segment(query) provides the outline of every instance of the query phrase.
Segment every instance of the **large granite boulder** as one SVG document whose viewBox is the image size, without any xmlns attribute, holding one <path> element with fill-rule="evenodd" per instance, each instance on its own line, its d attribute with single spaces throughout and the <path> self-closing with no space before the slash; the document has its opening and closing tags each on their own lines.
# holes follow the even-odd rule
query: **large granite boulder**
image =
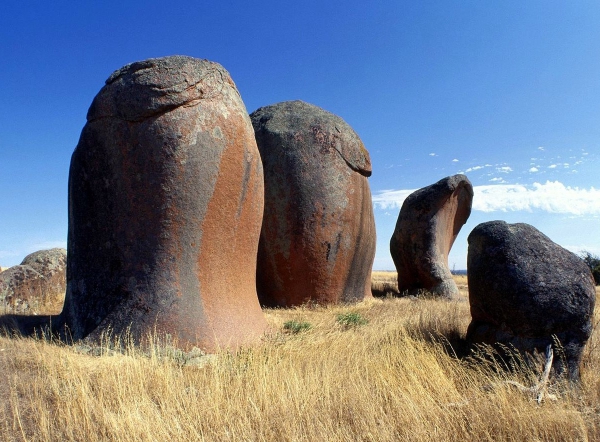
<svg viewBox="0 0 600 442">
<path fill-rule="evenodd" d="M 69 180 L 68 285 L 65 304 L 59 323 L 64 333 L 74 339 L 97 339 L 104 331 L 119 335 L 129 332 L 137 342 L 151 333 L 169 336 L 183 347 L 197 346 L 205 350 L 256 342 L 267 327 L 256 294 L 256 256 L 263 210 L 263 172 L 251 124 L 239 93 L 228 72 L 217 63 L 183 56 L 172 56 L 132 63 L 114 72 L 92 103 L 78 144 L 72 156 Z"/>
<path fill-rule="evenodd" d="M 398 290 L 401 295 L 417 295 L 424 289 L 436 296 L 447 298 L 456 298 L 459 292 L 448 266 L 448 255 L 457 236 L 470 215 L 473 196 L 473 187 L 465 175 L 458 174 L 444 178 L 434 184 L 415 191 L 407 197 L 401 208 L 394 232 L 390 241 L 390 251 L 398 273 Z"/>
<path fill-rule="evenodd" d="M 592 331 L 592 318 L 595 300 L 595 290 L 591 273 L 581 258 L 556 244 L 532 226 L 524 223 L 510 224 L 503 221 L 493 221 L 478 225 L 468 237 L 468 277 L 469 297 L 472 320 L 467 331 L 467 340 L 473 343 L 504 344 L 525 352 L 543 351 L 546 346 L 558 340 L 562 348 L 557 354 L 563 353 L 568 367 L 564 366 L 562 357 L 554 357 L 554 367 L 560 375 L 567 367 L 569 376 L 576 380 L 579 375 L 579 364 L 583 348 Z"/>
<path fill-rule="evenodd" d="M 56 248 L 34 252 L 26 256 L 20 265 L 14 266 L 0 273 L 0 299 L 4 304 L 6 312 L 15 313 L 25 312 L 31 310 L 42 310 L 47 306 L 60 305 L 64 299 L 66 288 L 66 250 L 61 248 Z"/>
<path fill-rule="evenodd" d="M 261 303 L 266 306 L 288 307 L 310 302 L 324 304 L 358 301 L 370 295 L 370 274 L 375 252 L 375 228 L 370 189 L 367 178 L 371 173 L 370 157 L 359 137 L 341 118 L 313 105 L 300 101 L 289 101 L 261 108 L 252 113 L 251 117 L 265 172 L 265 208 L 258 255 L 257 275 L 258 293 Z"/>
</svg>

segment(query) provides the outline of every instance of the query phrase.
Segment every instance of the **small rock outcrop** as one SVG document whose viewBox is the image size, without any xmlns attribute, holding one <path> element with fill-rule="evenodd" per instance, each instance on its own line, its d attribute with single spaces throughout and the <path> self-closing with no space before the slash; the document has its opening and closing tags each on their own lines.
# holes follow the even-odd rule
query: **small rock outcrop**
<svg viewBox="0 0 600 442">
<path fill-rule="evenodd" d="M 458 296 L 459 292 L 448 266 L 448 254 L 461 228 L 470 216 L 473 196 L 473 188 L 467 177 L 460 174 L 445 178 L 432 185 L 419 189 L 407 197 L 401 208 L 394 232 L 390 241 L 390 251 L 398 273 L 398 290 L 401 295 L 416 295 L 424 289 L 439 297 L 454 298 Z"/>
<path fill-rule="evenodd" d="M 127 332 L 138 342 L 152 333 L 169 336 L 183 348 L 196 346 L 208 351 L 258 341 L 267 326 L 256 295 L 256 256 L 263 210 L 263 176 L 260 158 L 248 114 L 229 73 L 217 63 L 183 56 L 172 56 L 132 63 L 114 72 L 94 100 L 88 112 L 87 121 L 71 160 L 69 182 L 68 288 L 59 326 L 72 339 L 98 339 L 105 331 L 119 336 Z"/>
<path fill-rule="evenodd" d="M 35 252 L 25 257 L 21 264 L 10 268 L 0 273 L 0 299 L 4 304 L 5 312 L 20 313 L 33 309 L 35 310 L 42 309 L 46 306 L 58 305 L 64 300 L 66 288 L 66 250 L 61 248 L 55 248 Z"/>
<path fill-rule="evenodd" d="M 359 137 L 344 120 L 316 106 L 300 101 L 289 101 L 261 108 L 250 114 L 265 172 L 265 208 L 259 247 L 257 270 L 258 295 L 262 305 L 272 307 L 288 307 L 310 302 L 324 304 L 358 301 L 370 295 L 370 274 L 375 252 L 375 229 L 371 195 L 367 177 L 371 175 L 370 157 Z"/>
<path fill-rule="evenodd" d="M 578 256 L 556 244 L 532 226 L 524 223 L 510 224 L 503 221 L 493 221 L 478 225 L 468 237 L 468 277 L 469 297 L 472 320 L 468 328 L 467 339 L 470 343 L 503 344 L 512 346 L 523 352 L 543 351 L 550 344 L 554 345 L 556 338 L 562 347 L 556 353 L 565 357 L 554 357 L 554 367 L 557 373 L 564 373 L 566 368 L 571 379 L 577 379 L 579 375 L 579 366 L 582 350 L 592 331 L 592 317 L 595 300 L 595 290 L 590 270 Z M 568 364 L 565 368 L 563 360 Z"/>
</svg>

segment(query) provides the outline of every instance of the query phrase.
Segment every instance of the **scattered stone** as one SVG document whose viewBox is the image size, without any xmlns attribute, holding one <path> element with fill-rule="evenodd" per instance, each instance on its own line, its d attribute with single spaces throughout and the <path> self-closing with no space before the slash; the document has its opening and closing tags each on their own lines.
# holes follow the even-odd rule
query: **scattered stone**
<svg viewBox="0 0 600 442">
<path fill-rule="evenodd" d="M 468 237 L 468 277 L 469 297 L 472 320 L 467 332 L 467 340 L 472 343 L 496 344 L 501 343 L 527 353 L 542 352 L 551 343 L 558 355 L 554 359 L 553 366 L 557 374 L 563 374 L 567 369 L 570 379 L 577 379 L 582 350 L 592 331 L 592 317 L 595 300 L 595 290 L 590 270 L 578 256 L 556 244 L 532 226 L 523 223 L 509 224 L 503 221 L 493 221 L 478 225 Z M 556 346 L 555 340 L 560 341 L 560 347 Z"/>
<path fill-rule="evenodd" d="M 370 157 L 361 140 L 351 127 L 339 117 L 313 105 L 300 101 L 289 101 L 257 109 L 251 116 L 265 172 L 265 208 L 258 257 L 257 281 L 259 298 L 262 305 L 272 307 L 290 307 L 310 302 L 324 304 L 358 301 L 370 295 L 370 274 L 375 252 L 375 228 L 370 189 L 367 179 L 371 174 Z"/>
<path fill-rule="evenodd" d="M 37 310 L 45 306 L 61 304 L 64 299 L 66 287 L 66 250 L 61 248 L 56 248 L 34 252 L 27 256 L 20 265 L 14 266 L 0 273 L 0 301 L 4 306 L 4 313 L 20 313 L 25 312 L 33 308 Z"/>
<path fill-rule="evenodd" d="M 407 197 L 402 206 L 390 244 L 390 251 L 398 273 L 398 290 L 401 295 L 415 296 L 426 290 L 436 296 L 447 298 L 458 298 L 459 292 L 448 266 L 448 254 L 461 228 L 470 216 L 473 196 L 473 187 L 465 175 L 458 174 L 444 178 L 436 183 L 418 190 Z"/>
<path fill-rule="evenodd" d="M 178 347 L 187 348 L 197 346 L 207 351 L 257 342 L 263 334 L 266 324 L 256 294 L 256 257 L 263 210 L 263 177 L 260 158 L 248 114 L 229 73 L 217 63 L 183 56 L 173 56 L 132 63 L 114 72 L 92 103 L 78 144 L 72 156 L 69 180 L 68 286 L 65 304 L 58 326 L 62 335 L 75 339 L 99 340 L 104 333 L 123 336 L 129 333 L 136 342 L 146 339 L 149 334 L 170 334 Z"/>
</svg>

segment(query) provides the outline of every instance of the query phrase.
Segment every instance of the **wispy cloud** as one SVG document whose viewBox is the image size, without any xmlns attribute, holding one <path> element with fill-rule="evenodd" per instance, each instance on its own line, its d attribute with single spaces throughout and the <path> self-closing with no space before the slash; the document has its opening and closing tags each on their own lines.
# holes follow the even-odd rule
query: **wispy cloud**
<svg viewBox="0 0 600 442">
<path fill-rule="evenodd" d="M 419 189 L 410 189 L 408 190 L 404 189 L 402 190 L 383 190 L 377 193 L 372 195 L 372 201 L 376 208 L 385 209 L 383 210 L 389 209 L 400 208 L 405 199 L 412 193 Z"/>
<path fill-rule="evenodd" d="M 434 156 L 439 156 L 435 153 L 430 153 L 429 156 L 436 157 Z"/>
<path fill-rule="evenodd" d="M 468 173 L 470 172 L 479 170 L 487 167 L 491 167 L 491 165 L 490 164 L 486 164 L 484 165 L 479 165 L 468 168 L 465 172 Z"/>
<path fill-rule="evenodd" d="M 513 171 L 513 169 L 511 167 L 507 166 L 501 166 L 496 168 L 497 171 L 503 173 L 509 173 Z"/>
<path fill-rule="evenodd" d="M 499 184 L 478 186 L 474 186 L 473 210 L 485 212 L 493 212 L 528 211 L 541 210 L 549 213 L 568 214 L 579 216 L 587 215 L 600 216 L 600 190 L 593 187 L 588 189 L 566 186 L 558 181 L 548 181 L 544 184 L 535 183 L 531 186 L 527 185 Z M 400 208 L 405 198 L 417 189 L 411 190 L 384 190 L 373 195 L 373 202 L 376 208 L 383 209 Z"/>
</svg>

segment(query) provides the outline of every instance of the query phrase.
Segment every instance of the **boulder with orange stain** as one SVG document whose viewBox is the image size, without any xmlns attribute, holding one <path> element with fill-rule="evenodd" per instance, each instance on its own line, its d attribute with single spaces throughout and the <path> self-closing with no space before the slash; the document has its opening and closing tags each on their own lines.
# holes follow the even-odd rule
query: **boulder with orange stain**
<svg viewBox="0 0 600 442">
<path fill-rule="evenodd" d="M 401 295 L 416 295 L 423 289 L 437 296 L 449 298 L 457 297 L 459 292 L 448 266 L 448 254 L 461 228 L 470 216 L 473 196 L 472 184 L 465 175 L 459 174 L 442 179 L 434 184 L 415 191 L 407 197 L 402 206 L 393 235 L 390 241 L 390 251 L 398 273 L 398 289 Z"/>
<path fill-rule="evenodd" d="M 254 342 L 261 337 L 266 327 L 255 289 L 256 257 L 263 210 L 263 171 L 251 124 L 241 97 L 227 71 L 220 64 L 183 56 L 172 56 L 133 63 L 114 72 L 91 104 L 80 140 L 72 156 L 69 180 L 69 216 L 67 290 L 65 305 L 58 322 L 60 330 L 74 339 L 96 339 L 104 332 L 120 335 L 129 331 L 136 341 L 143 341 L 148 334 L 168 335 L 182 347 L 197 346 L 207 351 Z"/>
<path fill-rule="evenodd" d="M 370 275 L 375 253 L 375 229 L 371 195 L 367 178 L 371 173 L 370 157 L 358 135 L 341 118 L 313 105 L 300 101 L 289 101 L 261 108 L 250 115 L 265 170 L 265 209 L 259 247 L 257 271 L 258 295 L 262 305 L 286 307 L 300 305 L 307 302 L 327 304 L 362 300 L 366 296 L 370 296 Z"/>
</svg>

